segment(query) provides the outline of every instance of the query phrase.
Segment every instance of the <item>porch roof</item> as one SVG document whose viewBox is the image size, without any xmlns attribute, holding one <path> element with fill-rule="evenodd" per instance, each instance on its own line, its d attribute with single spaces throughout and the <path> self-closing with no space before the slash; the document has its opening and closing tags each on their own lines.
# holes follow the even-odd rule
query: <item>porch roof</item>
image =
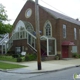
<svg viewBox="0 0 80 80">
<path fill-rule="evenodd" d="M 40 37 L 41 40 L 50 39 L 54 40 L 56 38 L 52 37 L 43 35 L 43 36 Z"/>
<path fill-rule="evenodd" d="M 75 45 L 73 41 L 64 41 L 63 40 L 62 45 Z"/>
</svg>

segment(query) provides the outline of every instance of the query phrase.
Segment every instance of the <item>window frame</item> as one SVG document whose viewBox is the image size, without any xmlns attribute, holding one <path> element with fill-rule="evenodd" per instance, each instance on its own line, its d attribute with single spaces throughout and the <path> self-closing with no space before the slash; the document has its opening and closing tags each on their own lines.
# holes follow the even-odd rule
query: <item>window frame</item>
<svg viewBox="0 0 80 80">
<path fill-rule="evenodd" d="M 51 25 L 51 22 L 49 20 L 46 21 L 44 25 L 44 35 L 50 37 L 52 36 L 52 25 Z M 47 26 L 49 24 L 50 26 Z M 47 29 L 46 27 L 48 27 Z M 50 28 L 49 28 L 50 27 Z"/>
<path fill-rule="evenodd" d="M 77 40 L 77 30 L 78 29 L 74 28 L 74 39 Z"/>
<path fill-rule="evenodd" d="M 63 24 L 63 38 L 66 38 L 66 33 L 67 35 L 66 30 L 66 26 L 67 25 Z"/>
<path fill-rule="evenodd" d="M 79 30 L 79 41 L 80 39 L 80 28 Z"/>
</svg>

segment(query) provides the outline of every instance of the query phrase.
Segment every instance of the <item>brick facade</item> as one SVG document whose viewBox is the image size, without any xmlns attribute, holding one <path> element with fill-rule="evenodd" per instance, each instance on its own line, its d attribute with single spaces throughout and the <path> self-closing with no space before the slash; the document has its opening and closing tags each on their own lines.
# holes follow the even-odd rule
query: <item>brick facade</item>
<svg viewBox="0 0 80 80">
<path fill-rule="evenodd" d="M 79 50 L 80 45 L 79 40 L 80 40 L 79 33 L 80 25 L 67 21 L 63 19 L 57 19 L 48 12 L 46 11 L 40 6 L 39 9 L 40 25 L 40 30 L 42 31 L 41 35 L 45 34 L 44 33 L 44 25 L 47 20 L 49 20 L 51 22 L 52 28 L 52 37 L 56 38 L 57 44 L 57 53 L 62 55 L 62 42 L 67 41 L 73 41 L 75 45 L 76 47 L 77 45 L 77 50 L 79 54 L 80 52 L 80 48 Z M 36 31 L 35 22 L 35 9 L 34 2 L 28 1 L 26 3 L 20 12 L 13 25 L 14 25 L 14 29 L 13 29 L 14 31 L 15 27 L 19 20 L 27 21 L 31 23 L 33 26 L 35 31 Z M 14 46 L 13 44 L 14 48 L 16 46 L 21 46 L 19 45 L 24 46 L 25 46 L 26 49 L 27 45 L 27 41 L 25 40 L 17 40 L 19 41 L 15 41 L 13 42 Z M 33 9 L 32 10 L 32 14 L 30 18 L 26 18 L 25 15 L 25 11 L 29 8 Z M 66 26 L 66 37 L 64 40 L 63 35 L 63 24 L 67 25 Z M 74 28 L 76 28 L 77 32 L 77 40 L 74 39 Z M 69 46 L 69 52 L 68 50 L 69 54 L 69 57 L 72 57 L 72 52 L 71 54 L 72 46 Z"/>
</svg>

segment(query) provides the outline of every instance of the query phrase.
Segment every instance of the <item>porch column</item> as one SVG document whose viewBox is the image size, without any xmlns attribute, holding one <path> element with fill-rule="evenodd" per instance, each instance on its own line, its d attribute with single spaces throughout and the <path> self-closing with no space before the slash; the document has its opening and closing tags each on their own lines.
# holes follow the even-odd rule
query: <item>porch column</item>
<svg viewBox="0 0 80 80">
<path fill-rule="evenodd" d="M 35 42 L 35 38 L 34 41 L 34 47 L 36 50 L 35 44 L 36 46 Z"/>
<path fill-rule="evenodd" d="M 2 44 L 2 55 L 3 53 L 3 42 Z"/>
<path fill-rule="evenodd" d="M 49 39 L 47 39 L 47 56 L 49 56 Z"/>
<path fill-rule="evenodd" d="M 7 42 L 6 44 L 6 53 L 7 53 L 9 49 L 7 48 L 9 48 L 9 44 Z"/>
<path fill-rule="evenodd" d="M 6 43 L 5 44 L 5 55 L 7 51 Z"/>
<path fill-rule="evenodd" d="M 19 40 L 20 38 L 20 30 L 19 32 Z"/>
<path fill-rule="evenodd" d="M 26 31 L 24 29 L 24 36 L 26 40 Z"/>
<path fill-rule="evenodd" d="M 55 54 L 57 54 L 57 50 L 56 39 L 55 40 Z"/>
<path fill-rule="evenodd" d="M 13 37 L 14 41 L 16 38 L 16 33 L 14 33 L 12 37 Z"/>
</svg>

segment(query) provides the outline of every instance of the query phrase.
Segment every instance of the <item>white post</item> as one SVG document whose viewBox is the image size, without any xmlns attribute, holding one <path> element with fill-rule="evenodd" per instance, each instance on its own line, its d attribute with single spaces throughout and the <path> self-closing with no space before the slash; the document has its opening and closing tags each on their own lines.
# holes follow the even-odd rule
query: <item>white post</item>
<svg viewBox="0 0 80 80">
<path fill-rule="evenodd" d="M 5 55 L 7 51 L 6 52 L 7 48 L 6 50 L 7 46 L 6 48 L 6 41 L 5 44 Z"/>
<path fill-rule="evenodd" d="M 55 54 L 57 54 L 57 50 L 56 39 L 55 40 Z"/>
<path fill-rule="evenodd" d="M 24 36 L 26 40 L 26 31 L 24 29 Z"/>
<path fill-rule="evenodd" d="M 49 39 L 47 39 L 47 56 L 49 56 Z"/>
<path fill-rule="evenodd" d="M 2 55 L 3 53 L 3 42 L 2 44 Z"/>
<path fill-rule="evenodd" d="M 20 38 L 20 29 L 19 31 L 19 40 Z"/>
</svg>

